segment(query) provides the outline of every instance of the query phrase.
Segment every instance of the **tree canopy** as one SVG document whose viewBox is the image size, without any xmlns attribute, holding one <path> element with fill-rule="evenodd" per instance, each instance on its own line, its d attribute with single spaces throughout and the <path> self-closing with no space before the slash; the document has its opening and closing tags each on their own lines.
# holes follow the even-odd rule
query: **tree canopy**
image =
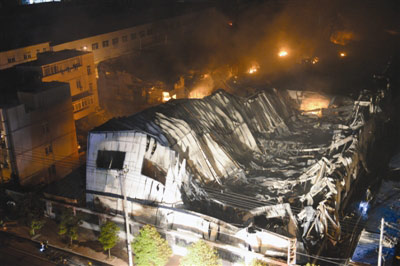
<svg viewBox="0 0 400 266">
<path fill-rule="evenodd" d="M 74 239 L 75 241 L 78 237 L 78 226 L 82 223 L 80 217 L 77 216 L 73 214 L 73 212 L 70 208 L 66 208 L 63 212 L 61 217 L 61 221 L 59 225 L 59 230 L 58 234 L 60 235 L 64 235 L 68 236 L 70 241 L 71 246 Z"/>
<path fill-rule="evenodd" d="M 205 242 L 201 240 L 193 244 L 188 248 L 188 252 L 186 256 L 185 257 L 181 259 L 181 265 L 186 266 L 213 266 L 222 265 L 222 264 L 216 250 L 211 247 Z"/>
<path fill-rule="evenodd" d="M 136 265 L 140 266 L 149 265 L 161 266 L 165 265 L 168 261 L 169 257 L 172 255 L 172 251 L 168 244 L 168 242 L 157 232 L 156 228 L 150 225 L 146 225 L 140 230 L 139 234 L 132 243 L 132 247 L 134 254 L 135 258 L 134 260 Z"/>
<path fill-rule="evenodd" d="M 98 239 L 98 240 L 102 245 L 104 250 L 108 250 L 108 256 L 110 259 L 111 254 L 110 253 L 110 249 L 112 248 L 118 243 L 119 239 L 118 233 L 120 229 L 115 223 L 111 221 L 107 221 L 106 223 L 101 226 L 100 235 Z"/>
</svg>

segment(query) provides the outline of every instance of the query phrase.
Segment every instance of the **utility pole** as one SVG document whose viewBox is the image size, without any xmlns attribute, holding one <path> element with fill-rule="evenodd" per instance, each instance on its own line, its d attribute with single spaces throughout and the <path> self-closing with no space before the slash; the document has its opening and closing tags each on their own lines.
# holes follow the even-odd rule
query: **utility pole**
<svg viewBox="0 0 400 266">
<path fill-rule="evenodd" d="M 123 207 L 125 223 L 126 229 L 125 227 L 126 233 L 126 238 L 127 246 L 128 258 L 129 266 L 133 266 L 132 252 L 131 247 L 130 235 L 129 224 L 129 220 L 127 206 L 127 201 L 125 184 L 126 176 L 129 170 L 126 166 L 125 166 L 123 170 L 119 172 L 119 176 L 120 180 L 121 190 L 123 197 Z"/>
<path fill-rule="evenodd" d="M 378 266 L 381 266 L 382 256 L 382 247 L 384 226 L 384 218 L 381 219 L 380 234 L 379 248 L 378 259 Z"/>
</svg>

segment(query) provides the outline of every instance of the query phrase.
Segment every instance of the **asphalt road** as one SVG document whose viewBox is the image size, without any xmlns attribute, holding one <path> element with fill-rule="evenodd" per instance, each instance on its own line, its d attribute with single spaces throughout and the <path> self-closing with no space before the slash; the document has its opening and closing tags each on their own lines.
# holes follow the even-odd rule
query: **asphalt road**
<svg viewBox="0 0 400 266">
<path fill-rule="evenodd" d="M 0 232 L 0 266 L 20 266 L 32 265 L 34 266 L 39 265 L 43 266 L 52 265 L 78 265 L 82 266 L 89 265 L 89 261 L 87 258 L 62 250 L 50 246 L 46 251 L 42 252 L 39 251 L 39 244 L 36 242 L 13 235 L 6 232 Z M 107 264 L 90 260 L 93 266 L 98 265 L 109 265 Z"/>
</svg>

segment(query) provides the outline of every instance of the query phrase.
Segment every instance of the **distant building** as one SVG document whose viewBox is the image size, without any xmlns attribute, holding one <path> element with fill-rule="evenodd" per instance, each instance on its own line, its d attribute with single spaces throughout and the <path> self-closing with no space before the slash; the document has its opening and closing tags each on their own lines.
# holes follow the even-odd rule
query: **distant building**
<svg viewBox="0 0 400 266">
<path fill-rule="evenodd" d="M 39 74 L 43 82 L 56 81 L 69 83 L 72 99 L 72 103 L 74 115 L 74 119 L 78 120 L 88 116 L 89 114 L 94 113 L 98 106 L 98 98 L 97 85 L 95 73 L 95 68 L 93 58 L 93 54 L 94 53 L 74 50 L 65 50 L 57 52 L 46 52 L 39 55 L 37 60 L 18 66 L 17 69 L 27 72 L 35 72 Z"/>
<path fill-rule="evenodd" d="M 7 104 L 2 100 L 0 107 L 0 131 L 1 135 L 0 142 L 0 182 L 9 182 L 13 177 L 17 179 L 20 185 L 33 185 L 41 183 L 47 183 L 62 178 L 78 166 L 78 147 L 71 105 L 70 89 L 67 83 L 52 82 L 38 83 L 30 83 L 16 92 L 13 101 L 11 96 Z"/>
<path fill-rule="evenodd" d="M 50 47 L 49 42 L 43 42 L 45 43 L 41 43 L 23 47 L 8 50 L 2 51 L 0 51 L 0 70 L 10 68 L 14 66 L 15 65 L 35 60 L 37 59 L 37 54 L 43 52 L 49 51 Z"/>
</svg>

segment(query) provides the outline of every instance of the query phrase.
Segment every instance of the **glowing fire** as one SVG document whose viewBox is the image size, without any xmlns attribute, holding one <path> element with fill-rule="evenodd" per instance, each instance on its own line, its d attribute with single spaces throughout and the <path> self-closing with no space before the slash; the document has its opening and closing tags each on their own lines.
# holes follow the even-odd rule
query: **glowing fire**
<svg viewBox="0 0 400 266">
<path fill-rule="evenodd" d="M 163 95 L 162 100 L 162 102 L 166 102 L 172 99 L 176 99 L 176 94 L 175 94 L 171 96 L 170 97 L 170 93 L 168 92 L 162 92 L 162 97 Z"/>
<path fill-rule="evenodd" d="M 288 54 L 289 53 L 285 50 L 281 50 L 280 52 L 279 50 L 278 56 L 281 57 L 286 57 Z"/>
<path fill-rule="evenodd" d="M 335 44 L 341 45 L 343 46 L 347 44 L 351 41 L 355 39 L 356 39 L 355 35 L 353 32 L 349 31 L 335 31 L 330 37 L 330 41 Z"/>
<path fill-rule="evenodd" d="M 210 90 L 209 88 L 200 86 L 190 92 L 188 98 L 191 98 L 200 99 L 204 97 L 209 95 L 210 94 Z"/>
<path fill-rule="evenodd" d="M 260 67 L 257 63 L 253 63 L 252 65 L 247 72 L 250 74 L 253 74 L 257 72 Z"/>
<path fill-rule="evenodd" d="M 300 110 L 304 111 L 304 113 L 312 114 L 320 116 L 322 116 L 322 110 L 323 108 L 327 108 L 329 105 L 329 99 L 319 95 L 314 95 L 316 96 L 311 96 L 306 98 L 302 100 L 300 108 Z"/>
</svg>

